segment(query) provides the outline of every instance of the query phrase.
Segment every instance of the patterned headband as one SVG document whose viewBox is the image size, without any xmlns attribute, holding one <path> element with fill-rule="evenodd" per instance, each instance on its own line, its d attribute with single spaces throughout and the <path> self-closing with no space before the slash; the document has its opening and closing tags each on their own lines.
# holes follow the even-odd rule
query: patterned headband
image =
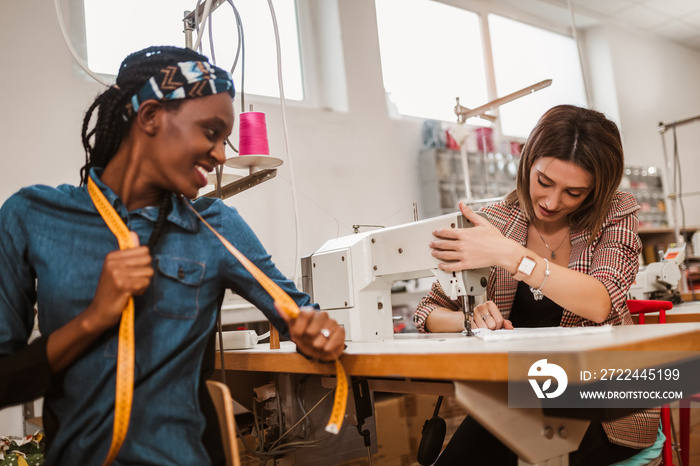
<svg viewBox="0 0 700 466">
<path fill-rule="evenodd" d="M 228 91 L 232 98 L 236 95 L 230 74 L 226 71 L 203 61 L 187 61 L 168 66 L 158 72 L 155 76 L 151 77 L 137 93 L 132 96 L 126 107 L 128 116 L 134 115 L 145 100 L 153 100 L 162 101 L 201 97 Z"/>
</svg>

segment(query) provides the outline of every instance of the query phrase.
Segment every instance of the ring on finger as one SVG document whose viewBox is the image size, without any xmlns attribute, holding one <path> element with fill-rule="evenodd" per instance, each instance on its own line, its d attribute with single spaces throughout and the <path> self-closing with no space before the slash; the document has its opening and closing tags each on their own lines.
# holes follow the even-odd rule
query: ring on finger
<svg viewBox="0 0 700 466">
<path fill-rule="evenodd" d="M 329 338 L 330 334 L 330 331 L 328 329 L 324 328 L 320 330 L 319 333 L 325 337 L 325 338 Z"/>
<path fill-rule="evenodd" d="M 482 318 L 485 322 L 487 318 L 491 316 L 490 312 L 485 313 L 487 314 L 482 315 Z"/>
</svg>

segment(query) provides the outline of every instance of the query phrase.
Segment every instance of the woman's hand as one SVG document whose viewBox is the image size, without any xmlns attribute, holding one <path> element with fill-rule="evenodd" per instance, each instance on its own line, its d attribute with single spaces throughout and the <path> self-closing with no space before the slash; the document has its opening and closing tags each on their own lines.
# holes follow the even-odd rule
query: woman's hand
<svg viewBox="0 0 700 466">
<path fill-rule="evenodd" d="M 474 308 L 474 317 L 472 323 L 473 327 L 482 328 L 487 328 L 494 330 L 503 328 L 506 329 L 512 329 L 514 328 L 512 324 L 508 319 L 504 319 L 495 303 L 492 301 L 488 301 L 479 305 Z"/>
<path fill-rule="evenodd" d="M 130 249 L 111 251 L 105 258 L 96 292 L 92 302 L 85 312 L 93 330 L 106 330 L 119 322 L 122 312 L 131 296 L 143 294 L 149 285 L 154 273 L 152 266 L 152 260 L 148 248 L 139 244 L 137 235 L 132 232 L 132 237 L 136 246 Z"/>
<path fill-rule="evenodd" d="M 341 355 L 345 347 L 345 331 L 336 321 L 330 318 L 326 312 L 319 312 L 312 308 L 301 308 L 299 316 L 295 319 L 291 319 L 280 309 L 276 306 L 279 313 L 287 323 L 292 340 L 303 354 L 311 358 L 326 361 L 332 361 Z"/>
<path fill-rule="evenodd" d="M 441 229 L 432 232 L 437 239 L 428 244 L 433 249 L 432 255 L 438 259 L 447 262 L 439 264 L 439 268 L 446 271 L 458 271 L 468 269 L 474 269 L 509 263 L 508 258 L 515 255 L 515 248 L 520 247 L 515 242 L 504 237 L 496 227 L 491 224 L 488 220 L 472 211 L 465 203 L 460 202 L 459 206 L 464 217 L 475 226 L 469 228 Z"/>
<path fill-rule="evenodd" d="M 129 298 L 133 295 L 143 294 L 148 286 L 154 273 L 151 263 L 151 257 L 147 247 L 140 247 L 137 235 L 132 232 L 135 248 L 110 252 L 105 258 L 94 298 L 90 305 L 81 313 L 64 325 L 50 334 L 47 341 L 47 359 L 53 373 L 58 373 L 69 365 L 101 334 L 118 323 Z"/>
</svg>

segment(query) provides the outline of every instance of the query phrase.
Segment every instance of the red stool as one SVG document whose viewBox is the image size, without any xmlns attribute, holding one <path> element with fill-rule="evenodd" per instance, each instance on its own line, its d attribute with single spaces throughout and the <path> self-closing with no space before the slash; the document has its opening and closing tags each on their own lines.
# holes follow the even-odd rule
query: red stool
<svg viewBox="0 0 700 466">
<path fill-rule="evenodd" d="M 626 300 L 631 314 L 638 314 L 638 320 L 639 324 L 645 324 L 645 313 L 650 312 L 659 312 L 659 323 L 666 323 L 666 315 L 665 311 L 669 310 L 673 307 L 673 303 L 668 301 L 648 300 Z M 671 428 L 670 409 L 668 404 L 661 407 L 661 417 L 662 431 L 666 438 L 662 451 L 663 465 L 668 466 L 673 466 L 672 452 L 673 448 L 671 433 Z M 682 456 L 682 461 L 684 466 L 688 464 L 686 459 Z M 682 454 L 687 449 L 682 446 L 681 450 Z"/>
<path fill-rule="evenodd" d="M 673 307 L 673 303 L 669 301 L 647 300 L 635 300 L 629 299 L 627 303 L 631 314 L 638 314 L 639 324 L 645 324 L 645 313 L 650 312 L 659 312 L 659 323 L 666 323 L 666 315 L 665 311 L 669 310 Z"/>
<path fill-rule="evenodd" d="M 689 459 L 690 455 L 690 404 L 692 401 L 696 402 L 700 402 L 700 395 L 694 395 L 679 401 L 680 410 L 680 434 L 681 456 L 683 466 L 690 465 Z"/>
</svg>

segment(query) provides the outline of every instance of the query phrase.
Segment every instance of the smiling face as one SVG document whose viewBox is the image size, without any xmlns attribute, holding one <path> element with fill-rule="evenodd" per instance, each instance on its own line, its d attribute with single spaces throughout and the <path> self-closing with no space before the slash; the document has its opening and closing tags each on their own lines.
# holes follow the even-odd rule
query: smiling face
<svg viewBox="0 0 700 466">
<path fill-rule="evenodd" d="M 530 174 L 529 193 L 535 216 L 539 222 L 555 225 L 563 225 L 568 223 L 568 217 L 580 207 L 593 188 L 593 182 L 591 176 L 583 169 L 572 162 L 562 160 L 551 157 L 541 157 L 534 162 Z"/>
<path fill-rule="evenodd" d="M 168 110 L 163 107 L 161 112 L 156 116 L 158 128 L 149 144 L 148 165 L 152 177 L 151 184 L 161 190 L 165 190 L 191 198 L 196 197 L 198 190 L 207 185 L 207 174 L 213 171 L 216 165 L 225 163 L 224 143 L 233 130 L 234 116 L 230 94 L 222 93 L 204 97 L 184 100 L 176 110 Z"/>
</svg>

